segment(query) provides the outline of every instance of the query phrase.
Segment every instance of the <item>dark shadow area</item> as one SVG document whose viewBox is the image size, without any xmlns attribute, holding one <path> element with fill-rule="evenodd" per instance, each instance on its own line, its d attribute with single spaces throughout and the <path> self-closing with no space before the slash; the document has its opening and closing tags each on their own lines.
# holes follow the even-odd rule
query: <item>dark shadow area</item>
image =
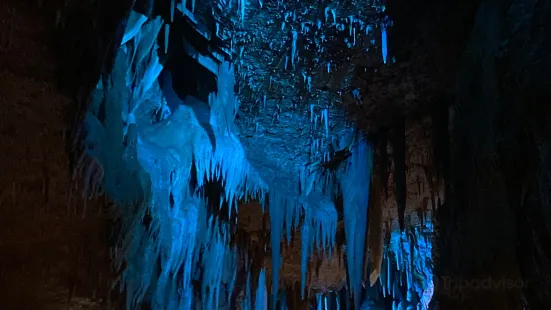
<svg viewBox="0 0 551 310">
<path fill-rule="evenodd" d="M 71 99 L 59 90 L 57 81 L 59 73 L 55 58 L 57 53 L 53 45 L 55 18 L 55 3 L 50 3 L 45 7 L 41 7 L 34 1 L 10 1 L 2 1 L 0 8 L 0 124 L 0 147 L 2 154 L 0 181 L 0 292 L 1 308 L 12 310 L 69 309 L 105 309 L 105 302 L 112 277 L 107 246 L 108 236 L 108 204 L 103 200 L 85 201 L 79 191 L 74 190 L 65 144 L 66 130 L 66 113 L 71 105 Z"/>
</svg>

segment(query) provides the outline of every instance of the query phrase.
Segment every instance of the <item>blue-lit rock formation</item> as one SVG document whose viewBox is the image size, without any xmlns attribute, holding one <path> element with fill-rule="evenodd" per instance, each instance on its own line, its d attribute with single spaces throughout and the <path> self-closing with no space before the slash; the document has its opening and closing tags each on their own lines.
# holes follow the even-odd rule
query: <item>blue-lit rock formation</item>
<svg viewBox="0 0 551 310">
<path fill-rule="evenodd" d="M 395 170 L 393 182 L 388 183 L 388 173 L 374 168 L 374 152 L 386 154 L 387 143 L 374 139 L 356 127 L 346 113 L 346 105 L 363 105 L 352 78 L 356 65 L 368 57 L 385 64 L 390 54 L 387 45 L 387 28 L 392 26 L 383 6 L 366 1 L 319 3 L 315 1 L 221 1 L 138 1 L 134 7 L 129 5 L 110 41 L 113 46 L 86 107 L 79 136 L 83 152 L 78 166 L 93 190 L 84 195 L 95 195 L 100 187 L 118 206 L 122 234 L 113 256 L 121 271 L 120 286 L 125 292 L 127 309 L 138 309 L 144 303 L 155 309 L 294 309 L 301 300 L 314 303 L 321 310 L 380 302 L 393 304 L 395 309 L 426 309 L 432 296 L 431 221 L 406 222 L 405 123 L 391 134 Z M 256 247 L 237 233 L 240 206 L 252 200 L 260 202 L 259 208 L 269 214 L 269 228 Z M 312 291 L 312 256 L 321 261 L 336 260 L 347 278 L 330 289 Z M 282 275 L 287 242 L 300 250 L 300 285 L 290 287 Z M 383 215 L 383 194 L 390 186 L 396 191 L 398 215 Z M 272 264 L 264 264 L 267 256 Z"/>
</svg>

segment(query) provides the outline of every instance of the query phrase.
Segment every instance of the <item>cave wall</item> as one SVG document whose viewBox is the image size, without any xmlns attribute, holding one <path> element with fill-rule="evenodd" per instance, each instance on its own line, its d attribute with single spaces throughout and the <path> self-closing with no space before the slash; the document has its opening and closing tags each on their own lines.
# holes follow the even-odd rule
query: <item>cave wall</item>
<svg viewBox="0 0 551 310">
<path fill-rule="evenodd" d="M 549 201 L 547 196 L 549 177 L 545 173 L 549 159 L 546 155 L 548 130 L 547 126 L 549 91 L 549 30 L 548 23 L 549 5 L 547 1 L 526 2 L 522 1 L 501 2 L 485 1 L 478 8 L 476 21 L 458 73 L 457 94 L 450 116 L 452 155 L 450 189 L 440 215 L 440 234 L 438 272 L 442 276 L 455 281 L 440 286 L 437 296 L 442 309 L 481 309 L 491 307 L 503 309 L 517 309 L 525 306 L 535 309 L 547 308 L 550 304 L 548 263 L 549 253 Z M 464 283 L 479 283 L 484 279 L 491 279 L 497 283 L 481 289 Z"/>
<path fill-rule="evenodd" d="M 112 278 L 108 244 L 110 223 L 108 214 L 109 204 L 103 199 L 88 200 L 77 187 L 77 177 L 68 170 L 69 160 L 64 139 L 67 135 L 66 118 L 72 104 L 71 97 L 60 91 L 57 84 L 59 69 L 56 63 L 57 51 L 53 43 L 55 19 L 55 11 L 50 6 L 40 7 L 30 1 L 3 1 L 0 10 L 0 147 L 2 154 L 0 185 L 0 297 L 2 309 L 105 309 Z"/>
</svg>

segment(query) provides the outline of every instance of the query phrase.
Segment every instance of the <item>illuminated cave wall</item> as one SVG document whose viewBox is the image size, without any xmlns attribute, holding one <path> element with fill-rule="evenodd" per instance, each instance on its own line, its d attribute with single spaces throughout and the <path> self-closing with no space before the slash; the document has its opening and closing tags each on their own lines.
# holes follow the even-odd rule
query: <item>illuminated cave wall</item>
<svg viewBox="0 0 551 310">
<path fill-rule="evenodd" d="M 431 221 L 424 227 L 407 227 L 403 231 L 388 229 L 387 243 L 378 262 L 371 262 L 371 270 L 378 270 L 371 280 L 372 288 L 363 276 L 368 254 L 366 247 L 370 187 L 373 169 L 373 144 L 347 120 L 345 104 L 361 104 L 361 94 L 352 81 L 354 59 L 370 57 L 390 66 L 386 29 L 392 25 L 383 4 L 360 1 L 337 2 L 321 5 L 314 1 L 220 1 L 212 3 L 195 1 L 167 2 L 156 1 L 154 6 L 138 1 L 113 36 L 113 65 L 106 68 L 90 98 L 80 132 L 83 150 L 79 165 L 88 185 L 85 195 L 96 195 L 102 188 L 117 204 L 122 225 L 120 241 L 112 253 L 122 272 L 119 282 L 127 297 L 127 309 L 135 309 L 144 303 L 155 309 L 220 309 L 237 307 L 247 309 L 285 308 L 289 302 L 278 290 L 282 239 L 290 240 L 293 231 L 300 231 L 301 249 L 301 277 L 300 296 L 312 299 L 319 309 L 338 307 L 351 296 L 356 308 L 369 309 L 369 303 L 390 302 L 395 307 L 419 307 L 425 310 L 432 296 Z M 253 268 L 254 263 L 232 239 L 240 203 L 249 199 L 257 199 L 270 215 L 271 265 Z M 346 281 L 344 295 L 329 291 L 315 296 L 305 287 L 309 255 L 326 251 L 328 258 L 337 252 L 336 235 L 339 221 L 344 221 Z M 245 285 L 235 286 L 241 263 L 247 275 Z M 342 218 L 334 205 L 337 198 L 342 199 Z"/>
</svg>

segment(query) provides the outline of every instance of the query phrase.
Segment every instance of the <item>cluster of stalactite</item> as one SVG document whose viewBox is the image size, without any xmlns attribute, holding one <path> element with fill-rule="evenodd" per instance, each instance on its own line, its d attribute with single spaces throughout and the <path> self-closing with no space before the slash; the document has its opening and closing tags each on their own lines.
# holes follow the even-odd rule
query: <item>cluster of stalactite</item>
<svg viewBox="0 0 551 310">
<path fill-rule="evenodd" d="M 251 309 L 301 304 L 300 300 L 310 300 L 319 307 L 337 307 L 342 299 L 360 308 L 365 282 L 378 283 L 380 294 L 392 296 L 392 307 L 420 306 L 426 308 L 431 282 L 420 283 L 417 278 L 430 279 L 426 245 L 422 255 L 415 252 L 417 246 L 427 244 L 418 232 L 412 232 L 405 221 L 406 193 L 406 157 L 405 118 L 400 118 L 387 136 L 366 137 L 351 130 L 338 141 L 330 141 L 333 149 L 320 151 L 324 139 L 313 139 L 312 149 L 323 158 L 318 166 L 320 173 L 304 170 L 296 176 L 301 199 L 270 190 L 249 163 L 232 127 L 239 105 L 234 90 L 234 79 L 241 76 L 230 60 L 231 39 L 216 35 L 221 30 L 211 24 L 197 21 L 193 13 L 205 7 L 192 1 L 123 2 L 117 7 L 109 7 L 100 1 L 92 7 L 102 21 L 100 28 L 87 28 L 91 36 L 101 43 L 86 52 L 92 61 L 84 63 L 92 69 L 83 78 L 79 96 L 81 112 L 74 148 L 79 160 L 75 164 L 76 170 L 82 173 L 93 190 L 85 196 L 96 195 L 100 186 L 118 204 L 122 226 L 120 243 L 113 254 L 121 273 L 120 283 L 127 295 L 127 308 L 133 309 L 145 304 L 160 309 L 201 307 L 211 309 L 235 306 Z M 308 258 L 315 251 L 329 256 L 341 250 L 346 253 L 343 264 L 348 272 L 344 296 L 337 298 L 337 294 L 305 296 Z M 264 237 L 269 241 L 272 266 L 264 266 L 267 246 L 237 249 L 244 244 L 235 237 L 238 203 L 255 196 L 270 215 L 270 233 Z M 300 227 L 302 251 L 300 299 L 286 290 L 280 299 L 278 278 L 281 266 L 281 238 L 290 239 L 291 232 Z M 394 190 L 398 207 L 400 238 L 383 249 L 380 193 L 370 196 L 372 181 L 385 191 L 389 177 L 387 145 L 392 145 Z M 338 31 L 354 34 L 360 30 L 367 35 L 372 27 L 351 16 L 339 21 L 331 7 L 326 7 L 326 23 Z M 324 122 L 324 135 L 329 136 L 330 122 L 327 109 L 315 110 L 310 105 L 310 123 Z M 290 65 L 299 60 L 295 31 L 291 31 Z M 344 221 L 345 247 L 335 245 L 338 221 Z M 244 18 L 247 1 L 239 1 L 240 18 L 234 16 L 231 24 L 237 24 Z M 300 22 L 289 10 L 282 18 Z M 379 18 L 374 21 L 386 29 L 388 20 Z M 342 207 L 336 210 L 333 195 L 342 201 Z M 386 46 L 382 46 L 383 57 L 386 63 Z M 230 1 L 220 1 L 220 5 L 231 6 Z M 369 253 L 372 267 L 367 271 Z M 322 27 L 317 23 L 303 27 Z M 386 45 L 386 30 L 381 33 Z M 272 270 L 269 278 L 266 267 Z"/>
</svg>

